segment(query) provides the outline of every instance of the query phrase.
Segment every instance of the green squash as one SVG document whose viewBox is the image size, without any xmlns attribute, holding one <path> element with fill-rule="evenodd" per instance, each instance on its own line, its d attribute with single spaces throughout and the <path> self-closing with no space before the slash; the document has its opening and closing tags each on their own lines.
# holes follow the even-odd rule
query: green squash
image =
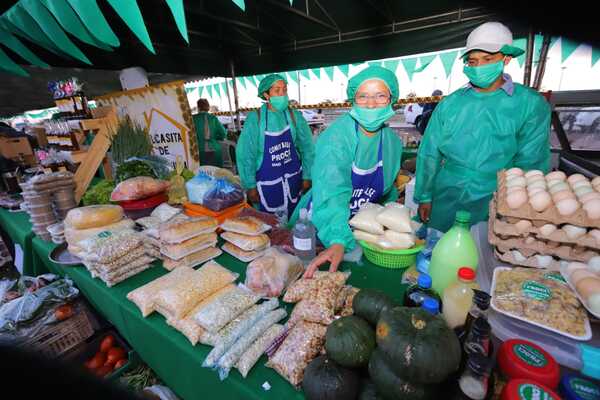
<svg viewBox="0 0 600 400">
<path fill-rule="evenodd" d="M 377 393 L 382 396 L 384 400 L 426 400 L 436 398 L 437 387 L 434 385 L 428 385 L 413 383 L 396 375 L 390 366 L 390 362 L 385 355 L 382 350 L 378 348 L 373 353 L 369 365 L 369 373 L 375 385 Z"/>
<path fill-rule="evenodd" d="M 355 296 L 352 304 L 354 315 L 361 317 L 370 323 L 374 326 L 377 324 L 380 314 L 384 310 L 396 306 L 393 300 L 386 294 L 378 290 L 366 288 L 359 291 Z"/>
<path fill-rule="evenodd" d="M 328 356 L 337 363 L 345 367 L 352 368 L 367 366 L 369 361 L 370 356 L 376 345 L 375 333 L 372 327 L 364 320 L 356 316 L 347 316 L 338 319 L 328 326 L 327 330 L 325 346 Z"/>
<path fill-rule="evenodd" d="M 342 367 L 333 361 L 322 355 L 314 359 L 305 370 L 302 385 L 306 400 L 355 400 L 358 394 L 360 380 L 358 375 L 355 371 Z"/>
<path fill-rule="evenodd" d="M 461 349 L 460 344 L 455 334 L 447 325 L 441 316 L 434 316 L 419 308 L 397 307 L 383 311 L 376 329 L 377 345 L 390 361 L 390 365 L 396 374 L 410 381 L 426 384 L 439 383 L 443 381 L 458 369 L 461 358 Z"/>
<path fill-rule="evenodd" d="M 375 384 L 370 380 L 364 380 L 361 382 L 361 386 L 358 397 L 358 400 L 382 400 L 382 397 L 378 395 Z"/>
</svg>

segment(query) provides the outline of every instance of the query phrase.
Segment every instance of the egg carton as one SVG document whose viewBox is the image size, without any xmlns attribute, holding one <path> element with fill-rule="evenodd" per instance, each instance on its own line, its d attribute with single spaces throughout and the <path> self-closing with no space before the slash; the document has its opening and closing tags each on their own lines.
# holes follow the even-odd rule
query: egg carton
<svg viewBox="0 0 600 400">
<path fill-rule="evenodd" d="M 495 247 L 494 252 L 495 256 L 501 261 L 516 266 L 520 266 L 536 268 L 544 268 L 553 271 L 559 271 L 563 263 L 566 264 L 569 262 L 562 260 L 553 257 L 551 262 L 546 266 L 542 266 L 539 259 L 536 254 L 530 256 L 526 256 L 524 260 L 517 260 L 511 250 L 507 250 L 503 251 L 502 249 Z"/>
<path fill-rule="evenodd" d="M 502 239 L 496 235 L 493 231 L 491 224 L 488 224 L 488 239 L 491 244 L 501 249 L 505 252 L 511 250 L 518 250 L 525 256 L 530 256 L 536 254 L 544 256 L 551 256 L 570 261 L 588 262 L 592 257 L 600 255 L 598 252 L 584 247 L 554 243 L 548 243 L 542 240 L 539 240 L 531 236 L 527 238 L 519 237 L 513 237 L 506 239 Z"/>
<path fill-rule="evenodd" d="M 495 201 L 490 201 L 490 217 L 489 224 L 492 228 L 494 233 L 501 238 L 506 237 L 522 237 L 526 239 L 529 237 L 533 237 L 539 240 L 543 240 L 563 244 L 576 245 L 596 250 L 600 250 L 600 231 L 595 232 L 599 234 L 595 236 L 590 232 L 594 231 L 588 229 L 587 233 L 577 238 L 569 238 L 566 232 L 559 227 L 549 235 L 545 235 L 540 231 L 542 226 L 546 225 L 546 221 L 532 221 L 509 217 L 497 218 Z M 528 221 L 532 223 L 530 227 L 523 229 L 518 229 L 516 224 L 521 221 Z"/>
<path fill-rule="evenodd" d="M 588 228 L 600 228 L 600 218 L 594 219 L 589 218 L 586 213 L 581 207 L 574 213 L 568 216 L 561 215 L 554 204 L 550 205 L 544 212 L 538 212 L 534 210 L 528 202 L 517 209 L 511 209 L 506 202 L 507 187 L 506 186 L 506 178 L 503 170 L 498 172 L 497 176 L 498 184 L 498 189 L 494 196 L 495 196 L 497 204 L 497 213 L 505 217 L 511 217 L 536 221 L 542 221 L 546 223 L 551 223 L 556 225 L 567 224 Z"/>
</svg>

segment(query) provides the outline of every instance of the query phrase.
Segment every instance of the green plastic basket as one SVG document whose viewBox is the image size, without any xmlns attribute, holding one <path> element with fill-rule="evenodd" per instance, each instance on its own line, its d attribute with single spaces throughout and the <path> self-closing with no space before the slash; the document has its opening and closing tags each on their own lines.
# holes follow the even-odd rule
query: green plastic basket
<svg viewBox="0 0 600 400">
<path fill-rule="evenodd" d="M 360 239 L 359 243 L 363 249 L 365 257 L 372 263 L 378 266 L 391 269 L 404 269 L 416 263 L 417 254 L 424 248 L 424 244 L 417 245 L 412 248 L 404 250 L 383 250 Z"/>
</svg>

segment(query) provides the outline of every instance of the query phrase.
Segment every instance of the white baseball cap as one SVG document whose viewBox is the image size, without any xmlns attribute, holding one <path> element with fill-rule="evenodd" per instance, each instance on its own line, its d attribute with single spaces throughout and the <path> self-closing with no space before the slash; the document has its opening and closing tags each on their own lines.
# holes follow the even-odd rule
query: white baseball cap
<svg viewBox="0 0 600 400">
<path fill-rule="evenodd" d="M 491 53 L 495 53 L 500 52 L 506 55 L 517 57 L 524 53 L 523 49 L 513 46 L 513 36 L 508 27 L 498 22 L 488 22 L 481 25 L 472 31 L 467 38 L 466 49 L 461 58 L 466 56 L 470 52 L 474 50 L 479 50 Z"/>
</svg>

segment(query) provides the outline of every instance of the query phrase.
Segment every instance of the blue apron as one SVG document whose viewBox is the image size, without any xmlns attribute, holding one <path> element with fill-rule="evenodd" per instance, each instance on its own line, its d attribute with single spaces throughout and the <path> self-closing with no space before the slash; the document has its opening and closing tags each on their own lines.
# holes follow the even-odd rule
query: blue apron
<svg viewBox="0 0 600 400">
<path fill-rule="evenodd" d="M 378 203 L 384 193 L 384 183 L 383 164 L 382 149 L 383 133 L 381 130 L 378 151 L 378 161 L 374 166 L 368 169 L 361 169 L 356 166 L 354 161 L 352 165 L 351 179 L 353 192 L 349 205 L 351 213 L 353 217 L 363 205 L 367 203 Z M 307 207 L 308 211 L 312 210 L 312 196 L 308 203 Z M 358 128 L 358 123 L 355 123 L 356 134 L 359 134 Z M 354 159 L 356 160 L 356 149 Z"/>
<path fill-rule="evenodd" d="M 268 131 L 268 109 L 265 115 L 265 136 L 262 163 L 256 174 L 257 190 L 260 197 L 260 210 L 271 213 L 287 208 L 288 216 L 292 214 L 301 196 L 302 190 L 302 164 L 294 144 L 287 116 L 285 112 L 286 127 L 278 132 Z"/>
</svg>

